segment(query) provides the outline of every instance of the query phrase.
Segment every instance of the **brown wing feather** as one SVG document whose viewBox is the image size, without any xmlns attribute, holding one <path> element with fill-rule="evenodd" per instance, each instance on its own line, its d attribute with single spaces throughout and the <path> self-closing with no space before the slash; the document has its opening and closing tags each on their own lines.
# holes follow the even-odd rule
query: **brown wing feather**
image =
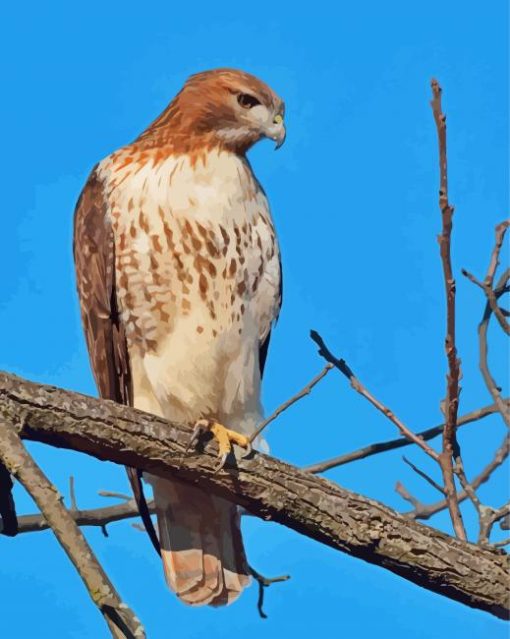
<svg viewBox="0 0 510 639">
<path fill-rule="evenodd" d="M 73 249 L 82 319 L 92 370 L 101 397 L 132 406 L 133 397 L 131 373 L 125 333 L 117 303 L 115 279 L 115 247 L 113 233 L 107 214 L 107 205 L 103 192 L 103 186 L 94 168 L 79 198 L 75 212 Z M 137 469 L 126 468 L 143 522 L 156 551 L 160 553 L 159 544 L 144 495 L 141 480 L 141 473 Z"/>
<path fill-rule="evenodd" d="M 271 335 L 271 331 L 270 329 L 267 335 L 264 340 L 260 342 L 259 349 L 259 366 L 261 378 L 263 377 L 270 341 Z M 279 294 L 278 313 L 275 320 L 276 321 L 282 304 L 283 298 L 283 276 L 281 258 L 280 256 L 279 265 L 280 271 L 279 290 Z"/>
</svg>

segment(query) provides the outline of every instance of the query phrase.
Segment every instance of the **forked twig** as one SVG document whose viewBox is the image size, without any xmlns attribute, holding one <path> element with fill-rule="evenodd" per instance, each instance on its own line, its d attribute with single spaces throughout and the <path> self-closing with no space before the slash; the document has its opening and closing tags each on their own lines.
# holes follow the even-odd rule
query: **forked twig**
<svg viewBox="0 0 510 639">
<path fill-rule="evenodd" d="M 267 578 L 262 575 L 250 566 L 247 567 L 250 573 L 258 583 L 259 590 L 258 597 L 257 607 L 259 614 L 261 618 L 266 619 L 268 615 L 263 611 L 264 597 L 264 589 L 269 586 L 275 583 L 286 581 L 290 579 L 290 575 L 285 575 L 272 578 Z"/>
<path fill-rule="evenodd" d="M 473 490 L 477 490 L 480 486 L 489 480 L 493 472 L 504 463 L 510 452 L 510 434 L 506 434 L 501 444 L 498 448 L 493 458 L 489 463 L 470 484 Z M 420 503 L 416 498 L 409 499 L 403 495 L 401 491 L 396 491 L 414 506 L 414 510 L 403 514 L 412 519 L 426 520 L 449 506 L 446 499 L 441 500 L 433 504 L 428 505 Z M 459 503 L 468 498 L 468 494 L 465 490 L 458 493 Z"/>
<path fill-rule="evenodd" d="M 462 269 L 462 273 L 472 282 L 478 286 L 484 291 L 491 309 L 504 332 L 510 336 L 510 325 L 505 318 L 509 314 L 506 310 L 499 307 L 496 294 L 493 287 L 495 275 L 499 264 L 500 254 L 506 232 L 510 225 L 510 220 L 505 220 L 496 226 L 495 231 L 495 242 L 486 275 L 482 283 L 472 274 L 465 269 Z"/>
</svg>

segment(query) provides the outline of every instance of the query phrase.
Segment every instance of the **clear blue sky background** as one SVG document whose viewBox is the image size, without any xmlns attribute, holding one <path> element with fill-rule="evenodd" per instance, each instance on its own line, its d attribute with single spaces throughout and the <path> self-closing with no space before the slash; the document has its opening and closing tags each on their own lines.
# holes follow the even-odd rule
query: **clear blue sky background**
<svg viewBox="0 0 510 639">
<path fill-rule="evenodd" d="M 277 154 L 264 142 L 250 154 L 254 168 L 270 197 L 281 241 L 285 276 L 285 304 L 272 344 L 264 390 L 266 408 L 271 410 L 323 367 L 307 334 L 311 327 L 320 330 L 337 354 L 344 356 L 365 383 L 414 429 L 425 428 L 441 420 L 439 405 L 445 386 L 443 285 L 436 236 L 440 228 L 435 131 L 429 105 L 429 79 L 436 75 L 443 85 L 448 116 L 451 199 L 456 206 L 453 255 L 458 284 L 458 344 L 464 372 L 461 414 L 491 401 L 478 373 L 476 327 L 483 307 L 482 293 L 459 276 L 463 265 L 482 277 L 488 263 L 495 224 L 508 214 L 508 110 L 507 3 L 431 0 L 424 2 L 313 2 L 304 9 L 290 3 L 137 2 L 110 3 L 91 0 L 85 3 L 21 2 L 3 8 L 0 35 L 2 86 L 2 234 L 0 238 L 0 367 L 35 380 L 95 395 L 78 314 L 71 252 L 72 208 L 93 163 L 134 137 L 161 111 L 191 72 L 219 66 L 237 66 L 260 76 L 286 99 L 288 140 Z M 383 570 L 344 556 L 276 525 L 252 520 L 243 522 L 250 562 L 265 575 L 291 573 L 292 580 L 267 591 L 268 621 L 257 618 L 255 586 L 228 610 L 187 609 L 166 590 L 158 560 L 145 536 L 125 522 L 110 526 L 108 540 L 95 528 L 84 531 L 120 592 L 143 620 L 151 638 L 180 637 L 306 637 L 312 635 L 440 639 L 455 635 L 472 639 L 507 637 L 504 623 L 423 590 Z M 0 599 L 3 637 L 107 638 L 108 634 L 77 575 L 49 532 L 0 539 Z M 395 434 L 394 428 L 349 388 L 344 379 L 333 373 L 315 392 L 271 427 L 269 437 L 274 455 L 304 465 Z M 66 496 L 68 477 L 75 474 L 80 508 L 107 504 L 96 492 L 101 489 L 127 491 L 124 469 L 69 452 L 31 444 L 36 460 Z M 359 462 L 328 473 L 339 484 L 405 511 L 406 505 L 393 490 L 399 479 L 424 501 L 436 500 L 433 489 L 415 477 L 396 452 Z M 487 463 L 505 430 L 497 417 L 463 429 L 461 437 L 468 473 L 473 476 Z M 495 325 L 491 330 L 491 364 L 499 383 L 506 387 L 506 345 Z M 489 504 L 500 505 L 505 498 L 507 470 L 500 470 L 479 493 Z M 419 451 L 408 450 L 411 459 L 438 477 L 438 472 Z M 16 494 L 21 512 L 34 512 L 34 507 L 18 487 Z M 477 532 L 472 508 L 463 508 L 471 535 Z M 451 530 L 444 513 L 433 524 Z"/>
</svg>

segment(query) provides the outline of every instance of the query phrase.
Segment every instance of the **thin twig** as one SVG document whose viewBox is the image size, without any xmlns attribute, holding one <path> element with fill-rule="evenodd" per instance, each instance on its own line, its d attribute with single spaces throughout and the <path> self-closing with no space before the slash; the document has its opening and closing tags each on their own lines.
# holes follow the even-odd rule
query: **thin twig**
<svg viewBox="0 0 510 639">
<path fill-rule="evenodd" d="M 510 435 L 506 434 L 501 444 L 490 462 L 470 484 L 473 490 L 477 490 L 481 485 L 488 481 L 494 471 L 503 464 L 510 452 Z M 429 505 L 423 504 L 413 498 L 414 510 L 404 513 L 405 516 L 416 520 L 427 520 L 434 515 L 448 507 L 447 500 L 445 499 Z M 458 495 L 459 503 L 468 498 L 467 491 L 461 491 Z"/>
<path fill-rule="evenodd" d="M 484 291 L 491 309 L 504 332 L 510 336 L 510 325 L 504 317 L 508 316 L 504 309 L 500 308 L 497 302 L 497 297 L 493 288 L 494 278 L 499 262 L 500 253 L 503 243 L 506 231 L 510 225 L 510 220 L 505 220 L 496 226 L 495 231 L 495 244 L 492 253 L 487 273 L 483 282 L 478 279 L 466 269 L 462 269 L 462 274 Z"/>
<path fill-rule="evenodd" d="M 489 323 L 492 313 L 492 309 L 489 301 L 487 301 L 482 318 L 478 326 L 479 346 L 479 366 L 482 376 L 489 391 L 503 419 L 508 427 L 510 427 L 510 412 L 507 405 L 501 396 L 499 388 L 490 372 L 488 364 L 488 345 L 487 336 Z M 509 292 L 510 288 L 507 285 L 510 278 L 510 269 L 507 269 L 500 278 L 494 291 L 497 300 L 505 293 Z"/>
<path fill-rule="evenodd" d="M 0 428 L 0 457 L 8 470 L 16 477 L 35 501 L 51 527 L 57 539 L 78 571 L 94 603 L 105 618 L 113 637 L 120 639 L 128 639 L 145 638 L 145 633 L 141 624 L 134 614 L 120 598 L 71 515 L 62 503 L 62 498 L 40 469 L 26 450 L 13 425 L 3 419 Z"/>
<path fill-rule="evenodd" d="M 478 541 L 479 544 L 485 545 L 489 543 L 490 537 L 494 524 L 510 514 L 510 501 L 503 506 L 497 509 L 485 506 L 482 511 L 482 515 L 480 519 L 480 531 Z"/>
<path fill-rule="evenodd" d="M 99 496 L 103 497 L 120 499 L 126 501 L 130 501 L 134 498 L 133 497 L 127 494 L 122 493 L 113 491 L 103 490 L 101 490 L 97 492 Z"/>
<path fill-rule="evenodd" d="M 457 418 L 459 397 L 460 361 L 457 356 L 455 333 L 456 324 L 455 315 L 455 280 L 453 274 L 451 262 L 451 241 L 452 221 L 454 208 L 449 204 L 448 196 L 446 117 L 442 111 L 441 96 L 442 90 L 438 82 L 434 78 L 431 83 L 433 97 L 431 101 L 431 105 L 438 135 L 440 183 L 439 194 L 439 205 L 442 216 L 442 231 L 438 238 L 443 269 L 447 310 L 445 348 L 448 364 L 447 387 L 445 402 L 445 417 L 446 421 L 443 433 L 443 446 L 439 461 L 441 467 L 451 520 L 456 534 L 462 541 L 467 539 L 466 533 L 458 503 L 453 470 L 453 459 L 460 456 L 460 451 L 456 436 Z"/>
<path fill-rule="evenodd" d="M 290 579 L 290 575 L 285 575 L 272 578 L 267 578 L 262 575 L 250 566 L 247 567 L 250 573 L 258 583 L 259 590 L 257 606 L 258 611 L 261 618 L 266 619 L 267 617 L 263 609 L 264 599 L 264 589 L 274 583 L 286 581 Z"/>
<path fill-rule="evenodd" d="M 316 376 L 300 391 L 282 404 L 267 418 L 259 425 L 253 434 L 248 438 L 251 444 L 262 432 L 267 426 L 292 405 L 310 393 L 314 386 L 322 380 L 333 367 L 333 364 L 327 364 L 321 372 Z"/>
<path fill-rule="evenodd" d="M 412 445 L 414 442 L 406 437 L 400 437 L 389 440 L 378 442 L 372 444 L 348 453 L 320 462 L 304 467 L 303 470 L 316 474 L 362 459 L 384 452 Z M 475 410 L 462 416 L 458 420 L 458 427 L 463 426 L 482 419 L 499 411 L 497 406 L 493 404 Z M 443 424 L 418 432 L 416 435 L 426 441 L 435 438 L 443 432 L 444 424 Z M 509 404 L 510 399 L 506 398 L 504 401 Z"/>
<path fill-rule="evenodd" d="M 397 481 L 395 485 L 395 490 L 402 498 L 410 503 L 416 510 L 412 512 L 417 512 L 422 506 L 421 502 L 412 495 L 400 481 Z"/>
<path fill-rule="evenodd" d="M 403 461 L 415 472 L 434 488 L 439 492 L 444 495 L 446 490 L 441 486 L 426 473 L 420 469 L 408 459 L 404 456 L 402 456 Z"/>
<path fill-rule="evenodd" d="M 505 333 L 510 336 L 510 324 L 506 321 L 503 309 L 500 309 L 497 303 L 497 299 L 493 287 L 493 283 L 496 271 L 499 264 L 500 253 L 506 232 L 510 225 L 510 220 L 505 220 L 496 226 L 495 231 L 495 243 L 488 269 L 484 282 L 486 293 L 493 312 Z"/>
<path fill-rule="evenodd" d="M 503 540 L 493 543 L 493 547 L 494 546 L 498 548 L 502 548 L 510 544 L 510 537 Z"/>
<path fill-rule="evenodd" d="M 70 502 L 71 506 L 70 510 L 72 511 L 76 511 L 78 510 L 75 492 L 75 487 L 74 476 L 71 475 L 69 478 L 69 482 Z"/>
<path fill-rule="evenodd" d="M 464 468 L 462 459 L 459 456 L 456 460 L 454 468 L 454 472 L 459 479 L 461 485 L 464 491 L 474 506 L 480 518 L 482 512 L 483 506 L 480 500 L 477 495 L 475 490 L 467 479 Z"/>
<path fill-rule="evenodd" d="M 311 338 L 319 347 L 319 354 L 327 361 L 335 366 L 350 381 L 352 388 L 364 397 L 390 420 L 399 430 L 401 434 L 416 444 L 430 456 L 438 462 L 439 457 L 438 453 L 428 446 L 424 440 L 413 432 L 400 420 L 396 416 L 390 409 L 374 397 L 355 375 L 345 361 L 346 360 L 336 358 L 327 347 L 322 337 L 314 329 L 310 333 Z"/>
<path fill-rule="evenodd" d="M 503 244 L 505 234 L 510 225 L 510 220 L 504 220 L 495 227 L 495 245 L 491 257 L 487 273 L 484 282 L 488 286 L 492 288 L 494 279 L 499 263 L 500 252 Z"/>
</svg>

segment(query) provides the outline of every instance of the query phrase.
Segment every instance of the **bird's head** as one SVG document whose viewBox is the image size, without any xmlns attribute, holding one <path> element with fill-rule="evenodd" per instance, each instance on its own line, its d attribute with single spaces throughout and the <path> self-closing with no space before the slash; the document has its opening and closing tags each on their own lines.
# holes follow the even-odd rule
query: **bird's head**
<svg viewBox="0 0 510 639">
<path fill-rule="evenodd" d="M 284 103 L 267 85 L 254 76 L 238 70 L 228 69 L 217 69 L 193 75 L 187 80 L 182 89 L 167 108 L 148 130 L 158 130 L 160 134 L 166 129 L 168 137 L 186 135 L 205 140 L 210 144 L 217 144 L 239 153 L 244 153 L 254 144 L 262 138 L 268 138 L 275 141 L 277 149 L 284 143 L 286 133 L 284 122 Z"/>
</svg>

